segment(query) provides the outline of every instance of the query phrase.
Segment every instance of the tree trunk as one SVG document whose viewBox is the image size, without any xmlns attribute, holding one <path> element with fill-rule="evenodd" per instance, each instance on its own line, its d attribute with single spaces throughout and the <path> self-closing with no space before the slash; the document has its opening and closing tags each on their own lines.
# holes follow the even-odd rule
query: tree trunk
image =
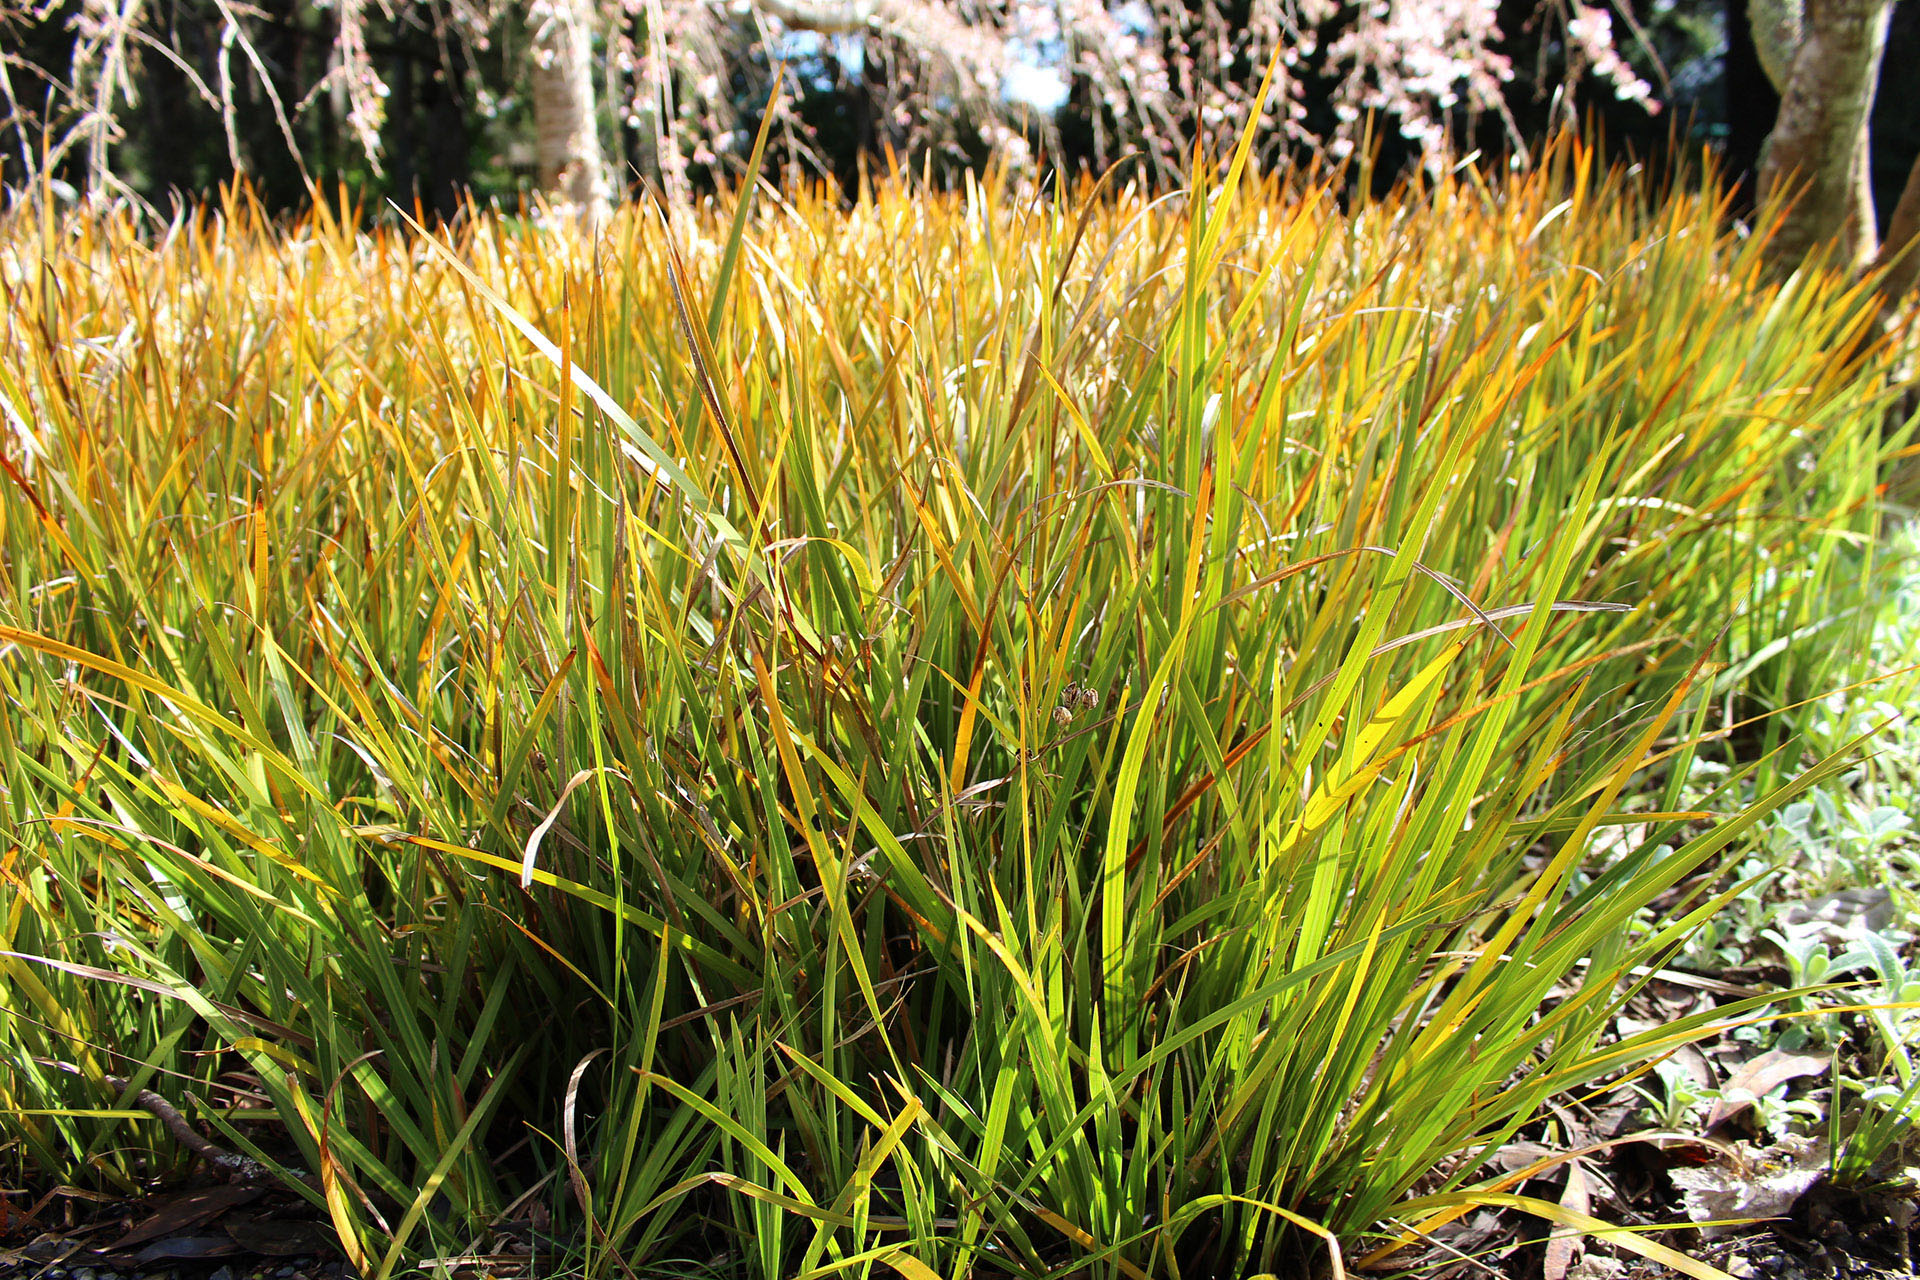
<svg viewBox="0 0 1920 1280">
<path fill-rule="evenodd" d="M 610 205 L 610 185 L 599 136 L 592 51 L 593 9 L 590 0 L 529 0 L 528 19 L 532 41 L 532 98 L 536 137 L 536 159 L 542 192 L 555 206 L 591 223 L 605 217 Z"/>
<path fill-rule="evenodd" d="M 1787 73 L 1779 117 L 1763 158 L 1760 176 L 1760 197 L 1791 193 L 1795 201 L 1772 248 L 1785 265 L 1795 265 L 1818 247 L 1838 241 L 1845 265 L 1862 266 L 1873 254 L 1873 217 L 1870 202 L 1861 207 L 1864 182 L 1862 146 L 1893 0 L 1806 0 L 1801 33 Z"/>
<path fill-rule="evenodd" d="M 1878 286 L 1883 305 L 1890 308 L 1915 290 L 1916 282 L 1920 280 L 1920 155 L 1916 157 L 1899 200 L 1889 220 L 1886 237 L 1874 266 L 1889 268 Z"/>
</svg>

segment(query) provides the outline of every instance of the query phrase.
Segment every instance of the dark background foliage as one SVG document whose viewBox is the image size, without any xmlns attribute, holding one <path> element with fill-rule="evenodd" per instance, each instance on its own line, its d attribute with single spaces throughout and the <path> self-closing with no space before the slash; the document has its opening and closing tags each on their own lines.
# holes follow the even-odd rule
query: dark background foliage
<svg viewBox="0 0 1920 1280">
<path fill-rule="evenodd" d="M 513 205 L 533 187 L 530 124 L 513 30 L 496 31 L 483 52 L 447 36 L 448 15 L 432 4 L 397 7 L 392 16 L 369 12 L 369 48 L 390 88 L 378 171 L 345 131 L 339 95 L 319 89 L 334 53 L 336 11 L 296 0 L 256 0 L 255 43 L 289 121 L 299 155 L 289 147 L 271 99 L 233 53 L 231 127 L 201 86 L 218 93 L 222 18 L 215 0 L 157 0 L 158 30 L 183 66 L 149 51 L 137 61 L 138 102 L 121 114 L 115 166 L 134 192 L 164 208 L 174 195 L 206 196 L 234 177 L 238 158 L 264 204 L 277 211 L 295 210 L 307 201 L 310 179 L 373 210 L 392 200 L 450 217 L 466 196 Z M 1657 115 L 1588 85 L 1579 118 L 1615 156 L 1664 167 L 1709 153 L 1739 182 L 1743 204 L 1779 101 L 1759 67 L 1748 31 L 1746 0 L 1657 0 L 1622 42 L 1665 106 Z M 983 160 L 987 149 L 963 131 L 932 155 L 906 155 L 880 109 L 879 63 L 844 56 L 844 45 L 820 40 L 788 66 L 792 127 L 775 134 L 775 160 L 834 178 L 852 195 L 864 169 L 902 159 L 946 179 Z M 1920 3 L 1896 5 L 1872 122 L 1875 191 L 1883 226 L 1920 143 Z M 1534 0 L 1502 0 L 1499 18 L 1515 73 L 1504 100 L 1520 136 L 1532 144 L 1551 131 L 1568 70 L 1557 27 Z M 1066 105 L 1032 137 L 1045 167 L 1072 172 L 1098 167 L 1093 99 L 1084 83 L 1072 83 Z M 69 0 L 37 22 L 20 22 L 0 33 L 25 64 L 64 68 L 71 59 L 74 4 Z M 0 126 L 0 180 L 19 179 L 21 154 L 35 152 L 43 131 L 47 85 L 15 74 L 23 114 Z M 757 49 L 734 69 L 731 88 L 751 129 L 771 83 L 772 69 Z M 1388 184 L 1415 159 L 1415 149 L 1387 126 L 1377 131 L 1376 184 Z M 1485 116 L 1453 121 L 1457 134 L 1496 154 L 1513 145 L 1505 122 Z M 1327 85 L 1308 82 L 1306 126 L 1323 137 L 1333 126 Z M 1244 21 L 1248 0 L 1227 0 L 1214 6 L 1227 24 Z M 639 139 L 622 129 L 617 153 L 634 173 Z M 1129 140 L 1127 124 L 1108 115 L 1099 122 L 1109 143 Z M 55 173 L 76 182 L 80 157 L 70 152 Z M 740 157 L 731 154 L 695 173 L 704 182 Z M 1256 80 L 1262 68 L 1242 65 L 1235 73 Z"/>
</svg>

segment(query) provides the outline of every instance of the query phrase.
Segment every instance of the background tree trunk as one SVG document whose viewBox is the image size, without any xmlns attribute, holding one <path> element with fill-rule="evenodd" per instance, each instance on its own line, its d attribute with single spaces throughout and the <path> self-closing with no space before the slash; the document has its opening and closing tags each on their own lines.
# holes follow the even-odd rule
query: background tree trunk
<svg viewBox="0 0 1920 1280">
<path fill-rule="evenodd" d="M 1917 156 L 1889 222 L 1886 236 L 1875 262 L 1876 267 L 1890 267 L 1879 286 L 1883 304 L 1890 307 L 1914 291 L 1916 282 L 1920 280 L 1920 156 Z"/>
<path fill-rule="evenodd" d="M 1761 198 L 1783 192 L 1795 194 L 1795 203 L 1775 243 L 1775 252 L 1786 264 L 1796 264 L 1817 247 L 1838 240 L 1845 263 L 1861 266 L 1873 255 L 1873 212 L 1863 196 L 1865 130 L 1893 0 L 1807 0 L 1801 13 L 1800 32 L 1786 74 L 1779 117 L 1762 160 L 1759 185 Z M 1756 44 L 1768 42 L 1756 13 Z"/>
<path fill-rule="evenodd" d="M 593 60 L 593 8 L 589 0 L 530 0 L 528 18 L 532 40 L 532 100 L 536 137 L 536 158 L 542 194 L 577 217 L 596 222 L 608 213 L 610 202 L 610 184 L 599 135 Z"/>
</svg>

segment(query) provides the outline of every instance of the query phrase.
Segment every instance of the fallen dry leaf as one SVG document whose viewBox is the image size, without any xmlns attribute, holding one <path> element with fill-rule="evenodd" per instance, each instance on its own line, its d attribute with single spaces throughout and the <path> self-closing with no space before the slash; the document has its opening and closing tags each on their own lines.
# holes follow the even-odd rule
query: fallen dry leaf
<svg viewBox="0 0 1920 1280">
<path fill-rule="evenodd" d="M 1709 1112 L 1705 1128 L 1710 1132 L 1752 1107 L 1755 1101 L 1791 1079 L 1819 1075 L 1831 1065 L 1829 1058 L 1822 1055 L 1794 1054 L 1772 1050 L 1742 1064 L 1726 1082 Z"/>
<path fill-rule="evenodd" d="M 1589 1253 L 1582 1256 L 1569 1273 L 1567 1280 L 1617 1280 L 1627 1274 L 1627 1265 L 1620 1260 L 1600 1254 Z"/>
<path fill-rule="evenodd" d="M 257 1199 L 263 1194 L 262 1189 L 233 1184 L 221 1184 L 175 1195 L 163 1200 L 148 1217 L 133 1226 L 123 1235 L 103 1248 L 103 1252 L 124 1253 L 148 1242 L 170 1236 L 186 1234 L 232 1209 Z"/>
<path fill-rule="evenodd" d="M 1824 1177 L 1829 1159 L 1826 1143 L 1818 1138 L 1789 1137 L 1774 1147 L 1759 1150 L 1744 1143 L 1736 1145 L 1737 1157 L 1706 1166 L 1673 1168 L 1668 1172 L 1672 1183 L 1680 1190 L 1688 1218 L 1703 1226 L 1703 1234 L 1710 1239 L 1734 1233 L 1738 1221 L 1786 1216 L 1803 1195 Z"/>
<path fill-rule="evenodd" d="M 1581 1235 L 1565 1227 L 1555 1227 L 1546 1246 L 1543 1266 L 1544 1280 L 1567 1280 L 1572 1266 L 1585 1254 Z M 1583 1160 L 1575 1159 L 1566 1164 L 1567 1182 L 1559 1203 L 1564 1207 L 1583 1216 L 1591 1211 Z"/>
</svg>

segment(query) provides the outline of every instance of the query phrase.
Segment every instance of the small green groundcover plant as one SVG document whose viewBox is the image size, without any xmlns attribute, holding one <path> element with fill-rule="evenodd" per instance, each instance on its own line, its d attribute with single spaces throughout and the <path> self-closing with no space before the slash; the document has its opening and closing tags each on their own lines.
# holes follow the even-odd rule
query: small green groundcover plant
<svg viewBox="0 0 1920 1280">
<path fill-rule="evenodd" d="M 197 1157 L 133 1098 L 151 1089 L 228 1152 L 310 1197 L 369 1276 L 474 1251 L 492 1225 L 540 1213 L 564 1267 L 617 1275 L 1198 1276 L 1394 1264 L 1394 1244 L 1471 1205 L 1516 1203 L 1482 1160 L 1558 1095 L 1603 1083 L 1711 1026 L 1702 1018 L 1615 1040 L 1612 1012 L 1718 905 L 1704 871 L 1822 773 L 1761 742 L 1737 768 L 1765 784 L 1727 813 L 1674 806 L 1698 745 L 1722 722 L 1815 691 L 1856 637 L 1826 603 L 1873 556 L 1891 358 L 1857 289 L 1816 271 L 1779 283 L 1708 187 L 1658 193 L 1563 143 L 1526 174 L 1455 173 L 1342 209 L 1333 179 L 1257 177 L 1244 159 L 1158 199 L 1116 184 L 1033 198 L 989 179 L 948 195 L 879 184 L 850 210 L 806 189 L 695 209 L 627 211 L 597 238 L 473 219 L 454 232 L 360 231 L 335 211 L 272 228 L 240 197 L 158 228 L 21 206 L 0 225 L 0 402 L 7 434 L 0 518 L 0 1063 L 5 1176 L 131 1193 L 181 1175 Z M 1644 1238 L 1608 1236 L 1701 1276 L 1712 1271 Z"/>
</svg>

